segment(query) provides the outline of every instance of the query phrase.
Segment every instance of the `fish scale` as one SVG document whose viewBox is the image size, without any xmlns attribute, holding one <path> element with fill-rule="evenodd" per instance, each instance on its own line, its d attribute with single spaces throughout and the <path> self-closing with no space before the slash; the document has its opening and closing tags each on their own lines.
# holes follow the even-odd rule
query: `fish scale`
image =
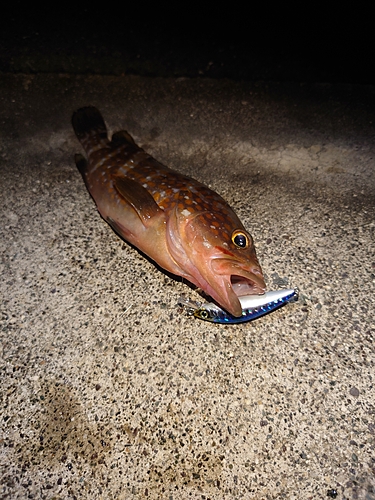
<svg viewBox="0 0 375 500">
<path fill-rule="evenodd" d="M 202 212 L 202 217 L 212 224 L 213 220 L 218 220 L 221 224 L 218 229 L 226 232 L 226 240 L 230 239 L 231 226 L 225 223 L 225 217 L 221 214 L 230 207 L 225 200 L 215 192 L 198 182 L 194 179 L 174 171 L 158 162 L 146 153 L 128 145 L 122 145 L 114 148 L 109 141 L 101 141 L 100 149 L 91 143 L 95 140 L 91 136 L 87 141 L 85 149 L 93 164 L 109 170 L 117 171 L 137 182 L 149 191 L 159 206 L 167 212 L 176 209 L 176 204 L 181 212 L 192 207 L 197 212 Z M 100 162 L 95 158 L 100 154 Z M 182 197 L 181 192 L 188 193 Z M 238 219 L 238 225 L 242 224 Z"/>
<path fill-rule="evenodd" d="M 74 113 L 72 121 L 75 132 L 87 155 L 87 160 L 80 155 L 76 155 L 76 163 L 101 215 L 123 238 L 131 243 L 166 270 L 188 280 L 200 288 L 226 310 L 235 316 L 241 315 L 241 306 L 238 296 L 242 294 L 259 294 L 265 291 L 264 279 L 256 255 L 252 238 L 226 201 L 217 193 L 198 181 L 164 166 L 136 145 L 131 136 L 125 131 L 116 132 L 109 141 L 105 124 L 98 110 L 93 107 L 85 107 Z"/>
</svg>

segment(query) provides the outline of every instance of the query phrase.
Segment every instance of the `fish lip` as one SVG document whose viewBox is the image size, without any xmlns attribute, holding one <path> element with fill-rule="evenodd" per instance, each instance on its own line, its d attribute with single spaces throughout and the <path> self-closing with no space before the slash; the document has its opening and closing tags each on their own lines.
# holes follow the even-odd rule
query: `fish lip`
<svg viewBox="0 0 375 500">
<path fill-rule="evenodd" d="M 226 258 L 217 258 L 212 260 L 211 265 L 211 269 L 216 275 L 220 275 L 227 278 L 227 282 L 236 294 L 238 296 L 247 295 L 264 294 L 266 287 L 261 269 L 257 261 L 249 265 L 250 264 L 241 265 L 238 261 Z"/>
<path fill-rule="evenodd" d="M 261 269 L 256 260 L 250 264 L 243 265 L 231 259 L 223 258 L 212 259 L 211 268 L 216 276 L 220 275 L 222 278 L 222 284 L 220 298 L 214 297 L 219 304 L 230 313 L 235 316 L 240 316 L 242 313 L 242 308 L 239 299 L 240 296 L 249 295 L 261 295 L 265 293 L 266 287 Z"/>
</svg>

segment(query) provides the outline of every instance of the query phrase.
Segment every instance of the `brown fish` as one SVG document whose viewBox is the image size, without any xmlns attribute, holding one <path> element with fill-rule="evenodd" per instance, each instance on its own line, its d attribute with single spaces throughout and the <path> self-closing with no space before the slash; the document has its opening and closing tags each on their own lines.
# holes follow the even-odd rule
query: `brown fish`
<svg viewBox="0 0 375 500">
<path fill-rule="evenodd" d="M 93 107 L 85 107 L 74 113 L 72 119 L 73 128 L 87 155 L 88 161 L 80 155 L 76 155 L 76 164 L 83 177 L 87 188 L 94 200 L 101 215 L 119 235 L 143 252 L 163 268 L 175 275 L 181 276 L 200 288 L 233 316 L 241 316 L 242 309 L 238 296 L 265 293 L 265 283 L 257 258 L 252 238 L 225 200 L 206 186 L 163 165 L 137 146 L 131 136 L 125 131 L 115 133 L 110 141 L 107 136 L 106 126 L 99 111 Z"/>
</svg>

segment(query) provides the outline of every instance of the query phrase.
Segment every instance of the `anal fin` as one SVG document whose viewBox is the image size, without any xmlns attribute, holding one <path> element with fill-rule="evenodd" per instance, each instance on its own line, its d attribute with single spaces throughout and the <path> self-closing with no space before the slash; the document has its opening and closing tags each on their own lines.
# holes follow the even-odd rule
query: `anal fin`
<svg viewBox="0 0 375 500">
<path fill-rule="evenodd" d="M 83 175 L 86 170 L 88 162 L 87 161 L 81 154 L 76 154 L 74 159 L 77 167 L 80 173 Z"/>
</svg>

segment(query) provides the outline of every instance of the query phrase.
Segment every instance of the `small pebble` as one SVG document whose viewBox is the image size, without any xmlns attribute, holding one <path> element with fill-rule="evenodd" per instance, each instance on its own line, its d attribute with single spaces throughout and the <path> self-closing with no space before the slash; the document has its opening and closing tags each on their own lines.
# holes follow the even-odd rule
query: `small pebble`
<svg viewBox="0 0 375 500">
<path fill-rule="evenodd" d="M 327 491 L 327 496 L 331 498 L 336 498 L 338 493 L 336 489 L 331 489 Z"/>
<path fill-rule="evenodd" d="M 352 387 L 349 392 L 350 392 L 350 396 L 351 395 L 354 397 L 358 397 L 360 393 L 358 389 L 356 387 Z"/>
</svg>

